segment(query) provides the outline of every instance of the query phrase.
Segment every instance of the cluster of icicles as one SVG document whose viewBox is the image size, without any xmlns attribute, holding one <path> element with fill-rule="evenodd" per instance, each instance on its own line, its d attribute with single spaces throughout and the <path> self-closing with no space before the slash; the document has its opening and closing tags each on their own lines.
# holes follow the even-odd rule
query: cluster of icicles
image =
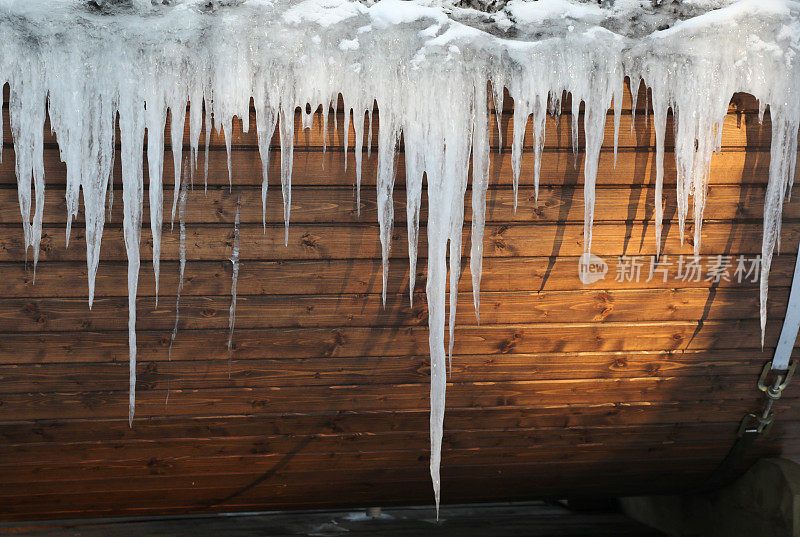
<svg viewBox="0 0 800 537">
<path fill-rule="evenodd" d="M 781 205 L 793 179 L 800 117 L 797 4 L 786 1 L 743 1 L 723 10 L 724 16 L 634 38 L 575 21 L 559 35 L 541 39 L 503 39 L 452 19 L 440 9 L 397 0 L 384 0 L 370 7 L 346 1 L 250 2 L 212 14 L 183 5 L 147 16 L 87 14 L 62 0 L 39 12 L 22 2 L 0 9 L 0 81 L 10 84 L 10 114 L 26 249 L 38 260 L 44 199 L 43 128 L 46 112 L 66 165 L 67 240 L 83 191 L 90 308 L 93 298 L 106 205 L 110 198 L 118 121 L 129 285 L 130 421 L 134 414 L 136 370 L 136 308 L 144 189 L 143 162 L 145 131 L 149 176 L 149 202 L 156 287 L 158 282 L 162 226 L 164 132 L 169 111 L 175 189 L 171 219 L 181 198 L 181 214 L 186 210 L 180 191 L 185 127 L 188 122 L 188 167 L 195 173 L 204 121 L 206 151 L 212 125 L 224 132 L 230 161 L 232 119 L 237 115 L 248 132 L 250 100 L 254 103 L 263 177 L 262 202 L 266 204 L 270 146 L 276 126 L 280 137 L 281 180 L 287 238 L 290 218 L 294 119 L 299 108 L 304 128 L 310 128 L 314 112 L 321 107 L 323 124 L 341 96 L 355 132 L 356 186 L 360 185 L 365 118 L 379 108 L 377 194 L 385 299 L 393 208 L 394 162 L 401 134 L 406 168 L 408 240 L 412 298 L 416 268 L 420 204 L 424 175 L 429 203 L 427 227 L 428 261 L 427 293 L 431 371 L 431 472 L 437 506 L 440 494 L 439 472 L 446 380 L 445 323 L 452 353 L 466 193 L 471 165 L 472 206 L 470 263 L 476 316 L 479 308 L 483 232 L 490 161 L 489 104 L 500 114 L 505 87 L 515 103 L 512 154 L 514 188 L 516 193 L 524 144 L 532 144 L 537 189 L 547 113 L 559 116 L 562 96 L 571 94 L 572 139 L 576 149 L 581 117 L 585 139 L 585 251 L 590 253 L 596 175 L 609 109 L 613 108 L 615 154 L 625 78 L 634 89 L 642 82 L 651 89 L 656 139 L 656 180 L 655 242 L 661 244 L 663 165 L 668 109 L 674 116 L 679 228 L 682 239 L 692 193 L 695 250 L 699 250 L 710 158 L 721 146 L 723 124 L 733 92 L 749 92 L 759 100 L 762 114 L 769 107 L 772 126 L 771 160 L 764 221 L 761 309 L 763 331 L 770 260 L 780 233 Z M 185 227 L 181 224 L 181 272 L 185 263 Z M 347 159 L 349 125 L 340 125 Z M 523 139 L 527 122 L 532 120 L 532 139 Z M 449 265 L 449 320 L 445 317 Z M 232 261 L 238 269 L 238 240 Z"/>
</svg>

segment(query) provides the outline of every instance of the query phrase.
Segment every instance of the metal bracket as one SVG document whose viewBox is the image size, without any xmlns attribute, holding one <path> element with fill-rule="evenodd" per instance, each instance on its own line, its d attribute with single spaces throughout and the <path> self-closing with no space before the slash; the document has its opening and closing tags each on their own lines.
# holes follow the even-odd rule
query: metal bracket
<svg viewBox="0 0 800 537">
<path fill-rule="evenodd" d="M 740 425 L 738 433 L 740 437 L 747 433 L 759 435 L 766 434 L 770 431 L 775 419 L 775 414 L 772 410 L 773 405 L 782 395 L 783 390 L 787 387 L 794 374 L 796 366 L 796 361 L 791 361 L 788 366 L 785 373 L 778 374 L 772 384 L 767 384 L 767 379 L 772 369 L 773 362 L 770 361 L 765 364 L 758 381 L 758 389 L 765 393 L 766 401 L 761 416 L 751 412 L 745 416 Z"/>
<path fill-rule="evenodd" d="M 759 435 L 764 434 L 768 434 L 774 422 L 775 414 L 774 412 L 770 412 L 767 416 L 759 416 L 753 413 L 750 413 L 745 416 L 742 421 L 738 432 L 738 436 L 742 436 L 746 433 L 754 433 Z"/>
<path fill-rule="evenodd" d="M 785 378 L 783 374 L 778 374 L 772 386 L 766 385 L 766 380 L 772 368 L 773 361 L 769 361 L 765 365 L 760 376 L 758 383 L 758 388 L 766 394 L 771 399 L 776 400 L 780 398 L 782 392 L 789 383 L 795 371 L 796 365 L 796 361 L 791 361 L 786 371 Z"/>
</svg>

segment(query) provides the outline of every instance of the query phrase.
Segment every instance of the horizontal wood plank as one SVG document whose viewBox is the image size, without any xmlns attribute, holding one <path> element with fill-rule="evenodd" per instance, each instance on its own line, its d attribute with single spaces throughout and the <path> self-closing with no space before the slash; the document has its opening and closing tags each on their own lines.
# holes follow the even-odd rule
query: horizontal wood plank
<svg viewBox="0 0 800 537">
<path fill-rule="evenodd" d="M 297 387 L 213 388 L 198 390 L 170 390 L 167 398 L 167 389 L 150 390 L 143 384 L 137 392 L 137 411 L 140 417 L 172 415 L 193 415 L 210 412 L 221 414 L 249 414 L 265 410 L 272 412 L 310 412 L 323 405 L 329 410 L 345 411 L 355 408 L 367 411 L 396 409 L 419 410 L 429 407 L 429 385 L 419 384 L 379 385 L 308 386 Z M 752 406 L 758 402 L 758 394 L 751 390 L 752 379 L 735 376 L 726 378 L 668 377 L 650 377 L 627 379 L 597 379 L 585 380 L 448 383 L 447 404 L 454 408 L 473 407 L 512 407 L 551 404 L 557 401 L 561 404 L 584 405 L 604 402 L 627 403 L 666 401 L 713 401 L 725 398 L 725 392 L 740 394 Z M 128 390 L 118 391 L 3 394 L 0 420 L 72 418 L 83 417 L 118 418 L 128 413 Z"/>
<path fill-rule="evenodd" d="M 322 225 L 300 224 L 290 225 L 286 244 L 283 225 L 268 225 L 265 231 L 260 224 L 240 226 L 240 260 L 319 259 L 381 259 L 378 224 Z M 484 257 L 507 257 L 580 256 L 584 250 L 583 224 L 514 223 L 487 226 L 484 235 Z M 637 255 L 644 256 L 655 255 L 654 226 L 635 222 L 630 224 L 598 223 L 593 226 L 592 251 L 600 256 Z M 727 223 L 707 222 L 702 225 L 700 255 L 761 254 L 762 224 L 749 221 Z M 233 225 L 208 224 L 203 226 L 192 226 L 186 231 L 187 260 L 229 259 L 232 251 Z M 41 244 L 40 261 L 84 261 L 86 257 L 84 229 L 73 227 L 69 247 L 65 246 L 65 229 L 52 226 L 44 227 Z M 0 226 L 0 262 L 21 261 L 26 259 L 22 226 Z M 694 255 L 692 226 L 688 222 L 683 245 L 676 225 L 664 224 L 661 253 L 671 256 Z M 125 261 L 127 257 L 120 226 L 112 225 L 105 228 L 100 256 L 101 261 Z M 395 226 L 391 235 L 390 258 L 403 259 L 408 257 L 406 226 Z M 177 260 L 179 256 L 177 233 L 162 234 L 161 260 Z M 800 226 L 784 225 L 781 231 L 781 244 L 796 244 L 800 238 Z M 148 229 L 142 229 L 140 256 L 143 262 L 152 259 L 152 238 Z M 427 227 L 420 225 L 419 256 L 427 256 Z M 469 227 L 462 234 L 463 252 L 469 252 Z M 403 260 L 400 270 L 408 271 L 407 264 Z"/>
<path fill-rule="evenodd" d="M 758 294 L 749 289 L 742 290 L 728 288 L 711 291 L 704 289 L 524 292 L 481 293 L 481 325 L 533 323 L 562 323 L 670 321 L 758 319 L 759 315 Z M 238 295 L 236 309 L 236 327 L 241 329 L 343 327 L 398 327 L 428 325 L 428 308 L 424 292 L 419 291 L 412 307 L 406 294 L 389 294 L 384 305 L 380 295 L 282 295 L 266 296 Z M 0 322 L 5 330 L 16 332 L 69 332 L 84 329 L 103 330 L 125 330 L 128 322 L 126 298 L 95 298 L 91 312 L 85 299 L 0 299 Z M 222 330 L 229 326 L 230 296 L 206 296 L 181 298 L 179 327 L 190 330 Z M 175 322 L 175 303 L 171 300 L 161 300 L 156 308 L 151 300 L 143 299 L 137 305 L 138 318 L 137 327 L 142 330 L 170 332 Z M 476 322 L 472 293 L 461 293 L 458 298 L 455 322 L 460 326 Z M 773 288 L 770 294 L 768 316 L 779 319 L 785 313 L 789 289 Z"/>
<path fill-rule="evenodd" d="M 749 348 L 756 359 L 765 361 L 771 358 L 771 349 L 777 339 L 782 323 L 773 319 L 767 321 L 765 349 L 759 350 L 760 328 L 758 320 L 692 322 L 688 321 L 660 321 L 636 323 L 558 323 L 500 326 L 456 326 L 453 354 L 468 355 L 569 352 L 670 351 Z M 427 327 L 408 327 L 402 328 L 330 328 L 235 330 L 232 354 L 234 359 L 381 356 L 428 356 Z M 84 330 L 77 332 L 31 333 L 0 333 L 0 355 L 11 357 L 12 363 L 47 363 L 128 362 L 127 331 L 105 332 Z M 171 353 L 171 360 L 196 360 L 199 353 L 210 360 L 228 359 L 227 330 L 179 331 Z M 139 330 L 137 334 L 138 358 L 143 362 L 169 360 L 170 333 Z"/>
<path fill-rule="evenodd" d="M 628 265 L 613 257 L 606 259 L 610 269 L 601 281 L 584 286 L 578 277 L 578 257 L 541 257 L 485 258 L 482 267 L 481 290 L 487 292 L 589 290 L 595 291 L 621 289 L 715 289 L 734 288 L 757 293 L 758 285 L 752 274 L 746 278 L 744 273 L 736 274 L 740 256 L 744 256 L 745 268 L 749 269 L 755 254 L 732 253 L 726 279 L 708 278 L 709 266 L 713 266 L 715 258 L 702 258 L 701 278 L 678 276 L 678 258 L 668 256 L 659 260 L 667 269 L 667 274 L 649 271 L 655 267 L 653 257 L 644 256 L 635 260 L 640 266 L 640 278 L 628 278 L 625 269 Z M 381 265 L 377 260 L 312 260 L 250 261 L 240 263 L 237 287 L 239 295 L 284 295 L 288 289 L 295 294 L 319 295 L 334 294 L 378 294 L 382 292 Z M 0 263 L 0 296 L 23 298 L 88 298 L 86 262 L 80 261 L 41 261 L 35 274 L 30 263 Z M 182 292 L 183 297 L 231 294 L 232 264 L 227 260 L 209 261 L 194 260 L 186 264 Z M 97 297 L 127 297 L 127 264 L 123 261 L 103 261 L 96 275 L 95 292 Z M 779 289 L 791 285 L 795 261 L 790 255 L 774 256 L 769 280 L 771 288 Z M 175 294 L 178 286 L 179 267 L 176 261 L 162 261 L 160 265 L 160 295 L 165 300 Z M 397 293 L 408 293 L 409 273 L 393 265 L 386 288 Z M 152 297 L 154 293 L 154 275 L 150 267 L 145 267 L 139 274 L 138 297 Z M 468 259 L 462 259 L 462 277 L 457 284 L 460 292 L 472 292 L 472 278 Z M 428 259 L 422 258 L 418 260 L 415 280 L 416 289 L 425 289 Z"/>
<path fill-rule="evenodd" d="M 378 356 L 373 357 L 342 358 L 324 357 L 299 359 L 209 360 L 138 362 L 138 381 L 148 389 L 195 389 L 219 387 L 275 387 L 426 383 L 430 375 L 430 360 L 426 357 Z M 652 352 L 622 352 L 611 355 L 598 353 L 483 355 L 457 355 L 452 357 L 451 380 L 455 382 L 507 382 L 517 380 L 571 380 L 600 378 L 685 377 L 700 376 L 758 375 L 763 365 L 748 348 L 722 351 Z M 123 391 L 128 388 L 128 365 L 121 362 L 106 363 L 82 363 L 78 368 L 73 364 L 50 363 L 40 364 L 0 364 L 0 393 L 102 391 L 106 390 Z M 365 358 L 373 365 L 367 372 L 363 367 Z"/>
<path fill-rule="evenodd" d="M 10 499 L 0 502 L 0 512 L 7 514 L 7 518 L 39 517 L 46 513 L 59 518 L 75 517 L 76 512 L 98 516 L 126 515 L 160 512 L 201 512 L 214 508 L 229 511 L 253 510 L 253 506 L 272 507 L 289 504 L 302 507 L 343 505 L 348 506 L 364 506 L 373 497 L 382 505 L 419 504 L 430 492 L 430 482 L 425 480 L 426 468 L 410 475 L 408 471 L 354 474 L 347 474 L 349 479 L 330 479 L 325 483 L 289 489 L 284 485 L 262 484 L 245 489 L 244 485 L 233 487 L 206 489 L 194 487 L 159 491 L 159 507 L 153 507 L 153 493 L 125 491 L 114 494 L 106 492 L 76 496 L 44 495 Z M 557 497 L 565 493 L 564 479 L 536 478 L 540 465 L 529 468 L 517 465 L 490 473 L 477 471 L 470 467 L 451 467 L 442 473 L 449 484 L 446 490 L 454 502 L 472 499 L 476 501 L 507 500 L 518 495 Z M 647 489 L 641 486 L 641 474 L 632 477 L 618 476 L 618 466 L 596 465 L 582 468 L 581 475 L 590 473 L 604 484 L 600 487 L 581 480 L 570 489 L 577 495 L 590 493 L 609 494 L 625 490 L 635 494 Z M 697 486 L 708 473 L 691 467 L 686 461 L 687 471 L 680 472 L 664 463 L 665 471 L 652 471 L 652 462 L 648 462 L 651 476 L 659 482 L 656 490 L 663 493 L 674 492 Z M 333 486 L 342 498 L 313 501 L 309 498 L 324 498 Z M 387 484 L 387 488 L 375 487 L 378 480 Z M 279 480 L 284 476 L 278 472 L 270 475 Z M 699 464 L 707 466 L 710 462 L 705 458 Z M 248 483 L 256 483 L 254 475 Z M 300 475 L 295 475 L 295 481 L 300 481 Z M 467 479 L 461 475 L 473 475 Z"/>
<path fill-rule="evenodd" d="M 353 154 L 349 153 L 346 159 L 342 152 L 330 149 L 326 152 L 296 150 L 293 161 L 292 186 L 354 186 L 356 182 L 356 168 Z M 611 148 L 602 148 L 596 177 L 598 185 L 619 185 L 625 187 L 655 183 L 655 153 L 653 148 L 620 148 L 616 160 Z M 770 157 L 769 150 L 756 148 L 728 148 L 712 157 L 709 184 L 767 184 Z M 545 148 L 541 160 L 541 186 L 580 185 L 584 182 L 584 159 L 575 156 L 570 148 Z M 261 161 L 258 152 L 245 148 L 241 150 L 234 148 L 231 153 L 231 178 L 233 185 L 255 186 L 262 184 Z M 208 175 L 205 171 L 206 157 L 201 152 L 192 182 L 196 188 L 202 188 L 204 184 L 229 187 L 229 180 L 226 151 L 216 148 L 208 152 Z M 43 153 L 44 172 L 47 185 L 64 185 L 66 181 L 66 165 L 61 162 L 58 149 L 46 146 Z M 512 186 L 511 152 L 491 152 L 490 181 L 492 185 Z M 4 148 L 0 169 L 0 184 L 16 185 L 14 150 L 12 146 Z M 377 152 L 365 153 L 363 155 L 362 183 L 363 187 L 374 187 L 376 183 Z M 269 184 L 274 196 L 280 197 L 280 159 L 278 152 L 273 151 L 268 172 Z M 525 186 L 534 185 L 533 158 L 527 147 L 522 159 L 519 184 Z M 670 150 L 665 153 L 664 162 L 665 171 L 664 182 L 669 190 L 674 190 L 676 181 L 676 167 L 675 154 Z M 174 186 L 173 158 L 170 151 L 164 158 L 163 180 L 168 199 Z M 397 159 L 395 185 L 405 185 L 405 162 L 402 152 Z M 114 161 L 114 182 L 117 189 L 121 189 L 121 161 L 118 149 Z M 149 183 L 146 159 L 143 159 L 145 168 L 145 185 Z M 800 177 L 800 171 L 796 171 L 796 178 Z M 184 158 L 190 154 L 184 150 Z"/>
<path fill-rule="evenodd" d="M 583 222 L 585 209 L 583 188 L 571 187 L 541 187 L 537 198 L 533 189 L 522 189 L 518 192 L 516 211 L 514 193 L 509 189 L 492 189 L 487 192 L 486 220 L 493 223 L 514 222 Z M 362 190 L 360 211 L 352 188 L 293 188 L 291 210 L 293 223 L 371 223 L 377 221 L 377 200 L 375 190 Z M 262 224 L 261 190 L 252 188 L 231 190 L 214 188 L 206 192 L 198 188 L 188 194 L 185 224 L 232 223 L 239 203 L 241 223 Z M 653 222 L 656 204 L 655 189 L 649 186 L 623 188 L 599 188 L 596 192 L 594 222 Z M 759 186 L 727 187 L 709 187 L 704 220 L 763 219 L 765 188 Z M 46 224 L 60 224 L 66 222 L 65 190 L 55 188 L 46 190 L 43 220 Z M 0 189 L 0 224 L 18 224 L 21 220 L 16 189 Z M 266 206 L 266 223 L 279 224 L 284 222 L 283 205 L 280 193 L 276 191 Z M 396 190 L 393 197 L 396 225 L 407 222 L 406 191 Z M 662 198 L 666 222 L 677 221 L 677 200 L 674 192 L 670 191 Z M 796 198 L 783 206 L 783 219 L 800 219 L 800 200 Z M 172 196 L 167 193 L 162 210 L 165 232 L 170 230 Z M 123 218 L 122 203 L 117 203 L 108 217 L 112 222 L 121 222 Z M 420 219 L 427 222 L 428 203 L 427 192 L 422 192 Z M 472 220 L 471 190 L 465 195 L 465 221 Z M 149 201 L 144 204 L 143 222 L 150 223 Z M 84 221 L 83 204 L 77 222 Z M 145 191 L 144 199 L 149 200 L 149 192 Z"/>
</svg>

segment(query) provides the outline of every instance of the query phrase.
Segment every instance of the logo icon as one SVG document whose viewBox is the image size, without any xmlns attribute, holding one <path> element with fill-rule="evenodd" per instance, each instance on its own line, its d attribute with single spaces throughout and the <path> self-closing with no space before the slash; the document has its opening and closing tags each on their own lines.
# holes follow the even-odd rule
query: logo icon
<svg viewBox="0 0 800 537">
<path fill-rule="evenodd" d="M 590 253 L 585 253 L 580 256 L 579 261 L 578 272 L 579 278 L 584 285 L 589 285 L 605 278 L 608 271 L 608 264 L 600 257 Z"/>
</svg>

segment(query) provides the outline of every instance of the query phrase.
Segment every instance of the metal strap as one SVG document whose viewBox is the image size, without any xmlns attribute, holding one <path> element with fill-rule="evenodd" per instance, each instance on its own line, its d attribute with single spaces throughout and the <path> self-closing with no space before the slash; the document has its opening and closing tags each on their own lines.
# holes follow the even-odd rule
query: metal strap
<svg viewBox="0 0 800 537">
<path fill-rule="evenodd" d="M 772 362 L 772 369 L 783 370 L 787 369 L 788 365 L 800 327 L 800 248 L 799 248 L 793 276 L 792 284 L 785 319 Z"/>
</svg>

